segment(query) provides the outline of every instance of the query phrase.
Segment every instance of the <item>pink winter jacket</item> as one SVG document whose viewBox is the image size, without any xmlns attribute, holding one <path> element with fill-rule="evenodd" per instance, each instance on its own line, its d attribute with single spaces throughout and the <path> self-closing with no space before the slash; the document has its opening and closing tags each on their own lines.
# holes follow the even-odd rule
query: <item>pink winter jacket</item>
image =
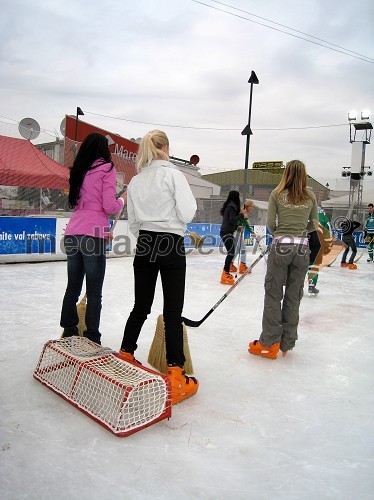
<svg viewBox="0 0 374 500">
<path fill-rule="evenodd" d="M 85 235 L 103 238 L 108 237 L 109 227 L 109 223 L 107 215 L 121 212 L 125 203 L 122 198 L 116 199 L 116 170 L 108 163 L 99 164 L 101 160 L 96 160 L 92 166 L 100 165 L 86 172 L 81 188 L 78 203 L 68 224 L 65 231 L 65 235 Z"/>
</svg>

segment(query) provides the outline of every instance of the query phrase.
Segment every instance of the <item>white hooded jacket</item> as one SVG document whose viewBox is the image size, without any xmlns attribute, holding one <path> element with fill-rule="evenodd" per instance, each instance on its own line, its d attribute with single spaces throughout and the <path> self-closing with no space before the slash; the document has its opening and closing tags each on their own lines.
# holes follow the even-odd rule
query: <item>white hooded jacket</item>
<svg viewBox="0 0 374 500">
<path fill-rule="evenodd" d="M 127 192 L 127 206 L 129 226 L 131 232 L 138 238 L 139 230 L 157 232 L 166 232 L 184 236 L 186 226 L 194 217 L 197 207 L 196 202 L 190 187 L 183 173 L 168 160 L 154 160 L 147 165 L 130 181 Z"/>
</svg>

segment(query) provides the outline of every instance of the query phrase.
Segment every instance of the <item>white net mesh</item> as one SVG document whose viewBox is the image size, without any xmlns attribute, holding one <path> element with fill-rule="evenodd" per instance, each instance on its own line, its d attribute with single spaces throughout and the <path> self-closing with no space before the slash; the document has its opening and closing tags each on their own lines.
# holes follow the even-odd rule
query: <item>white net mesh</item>
<svg viewBox="0 0 374 500">
<path fill-rule="evenodd" d="M 124 361 L 116 356 L 108 349 L 102 348 L 83 337 L 70 337 L 65 339 L 50 341 L 44 346 L 38 365 L 34 372 L 34 377 L 119 436 L 125 436 L 171 415 L 170 396 L 169 384 L 166 378 L 155 372 Z"/>
</svg>

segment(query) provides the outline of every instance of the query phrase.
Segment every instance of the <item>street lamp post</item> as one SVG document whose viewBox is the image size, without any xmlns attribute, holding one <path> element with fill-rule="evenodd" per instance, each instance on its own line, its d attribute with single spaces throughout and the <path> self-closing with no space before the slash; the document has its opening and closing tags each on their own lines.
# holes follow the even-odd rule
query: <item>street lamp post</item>
<svg viewBox="0 0 374 500">
<path fill-rule="evenodd" d="M 80 107 L 77 107 L 76 112 L 76 121 L 75 130 L 74 149 L 74 158 L 76 157 L 77 151 L 77 144 L 78 126 L 78 122 L 79 116 L 83 116 L 84 114 Z"/>
<path fill-rule="evenodd" d="M 246 145 L 244 173 L 244 180 L 243 193 L 244 199 L 248 193 L 249 196 L 248 181 L 248 173 L 249 157 L 250 141 L 250 137 L 252 133 L 250 126 L 251 118 L 252 104 L 253 84 L 259 84 L 259 81 L 254 71 L 251 71 L 251 74 L 248 83 L 250 83 L 250 92 L 249 105 L 248 122 L 246 126 L 240 134 L 246 136 Z"/>
<path fill-rule="evenodd" d="M 248 81 L 249 84 L 250 82 L 250 93 L 249 106 L 248 123 L 241 133 L 241 135 L 246 135 L 247 139 L 246 140 L 246 144 L 245 165 L 245 169 L 248 169 L 249 159 L 250 136 L 252 133 L 250 126 L 251 118 L 252 105 L 252 101 L 253 85 L 255 84 L 259 84 L 259 81 L 254 71 L 251 71 L 251 75 Z"/>
</svg>

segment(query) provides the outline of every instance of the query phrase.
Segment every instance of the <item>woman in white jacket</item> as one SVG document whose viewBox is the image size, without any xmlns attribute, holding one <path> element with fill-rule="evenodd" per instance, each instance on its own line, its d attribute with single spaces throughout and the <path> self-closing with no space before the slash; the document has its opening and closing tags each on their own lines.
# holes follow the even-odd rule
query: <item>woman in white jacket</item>
<svg viewBox="0 0 374 500">
<path fill-rule="evenodd" d="M 130 231 L 138 238 L 134 262 L 135 294 L 135 303 L 125 327 L 120 354 L 125 359 L 136 363 L 134 355 L 141 329 L 150 311 L 153 302 L 157 278 L 160 272 L 164 301 L 163 313 L 165 325 L 166 353 L 168 368 L 168 374 L 172 388 L 172 404 L 176 404 L 196 393 L 198 389 L 198 381 L 193 377 L 186 377 L 183 368 L 184 364 L 182 314 L 184 300 L 186 265 L 184 238 L 186 224 L 192 220 L 196 211 L 196 202 L 185 176 L 169 160 L 169 142 L 165 133 L 155 129 L 144 136 L 140 144 L 137 159 L 138 174 L 130 182 L 127 192 L 127 206 Z"/>
</svg>

